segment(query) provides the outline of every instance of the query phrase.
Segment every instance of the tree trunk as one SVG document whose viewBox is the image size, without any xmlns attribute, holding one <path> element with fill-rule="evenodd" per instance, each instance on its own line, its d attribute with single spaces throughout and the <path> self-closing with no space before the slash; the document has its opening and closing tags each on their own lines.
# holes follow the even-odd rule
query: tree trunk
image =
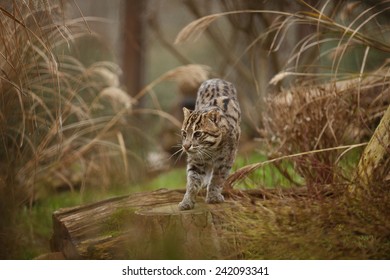
<svg viewBox="0 0 390 280">
<path fill-rule="evenodd" d="M 143 19 L 143 15 L 146 5 L 146 0 L 127 0 L 120 2 L 124 9 L 123 14 L 123 31 L 122 58 L 123 82 L 125 85 L 128 93 L 132 96 L 134 96 L 141 90 L 143 82 L 144 62 L 144 40 Z"/>
</svg>

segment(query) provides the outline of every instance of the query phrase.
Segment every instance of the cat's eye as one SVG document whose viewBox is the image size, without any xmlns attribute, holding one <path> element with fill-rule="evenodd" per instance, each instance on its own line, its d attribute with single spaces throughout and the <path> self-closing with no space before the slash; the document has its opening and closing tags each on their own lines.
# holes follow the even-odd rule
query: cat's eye
<svg viewBox="0 0 390 280">
<path fill-rule="evenodd" d="M 193 135 L 194 138 L 199 138 L 202 134 L 203 133 L 199 131 L 195 131 Z"/>
</svg>

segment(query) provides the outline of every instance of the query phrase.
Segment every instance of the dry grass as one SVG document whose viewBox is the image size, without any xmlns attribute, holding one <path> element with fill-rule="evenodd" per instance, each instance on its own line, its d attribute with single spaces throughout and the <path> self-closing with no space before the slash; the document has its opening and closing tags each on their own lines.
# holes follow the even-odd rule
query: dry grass
<svg viewBox="0 0 390 280">
<path fill-rule="evenodd" d="M 281 193 L 270 198 L 253 198 L 246 203 L 241 197 L 239 205 L 223 214 L 221 218 L 226 223 L 219 229 L 228 244 L 235 244 L 235 250 L 225 257 L 231 259 L 311 259 L 315 260 L 324 259 L 388 259 L 390 254 L 390 244 L 389 239 L 390 225 L 387 218 L 390 213 L 388 205 L 389 194 L 384 185 L 377 188 L 370 195 L 366 194 L 361 201 L 350 195 L 340 192 L 320 199 L 309 192 L 299 192 Z M 364 210 L 361 205 L 365 205 Z"/>
<path fill-rule="evenodd" d="M 272 156 L 284 155 L 299 152 L 306 152 L 335 147 L 342 145 L 351 144 L 353 148 L 356 143 L 362 143 L 368 141 L 379 120 L 387 106 L 390 95 L 387 79 L 377 72 L 363 79 L 358 79 L 316 86 L 300 86 L 283 91 L 273 98 L 269 98 L 267 102 L 267 110 L 264 115 L 264 123 L 265 129 L 263 133 L 268 140 L 269 147 L 273 147 Z M 328 184 L 339 181 L 342 170 L 346 163 L 343 159 L 348 157 L 348 153 L 352 150 L 342 151 L 335 150 L 302 157 L 295 162 L 296 168 L 309 184 L 318 183 Z"/>
<path fill-rule="evenodd" d="M 111 62 L 97 60 L 93 65 L 83 65 L 77 57 L 80 51 L 77 47 L 78 38 L 92 36 L 83 20 L 73 20 L 69 22 L 65 19 L 63 1 L 7 1 L 0 8 L 0 155 L 0 200 L 2 216 L 1 228 L 8 228 L 0 238 L 2 250 L 2 258 L 12 258 L 10 246 L 15 246 L 18 235 L 13 231 L 14 215 L 22 205 L 29 205 L 53 192 L 55 187 L 70 189 L 91 187 L 106 188 L 112 184 L 114 178 L 120 183 L 139 177 L 142 163 L 139 157 L 142 145 L 138 138 L 136 130 L 131 123 L 132 99 L 120 89 L 118 80 L 119 68 Z"/>
</svg>

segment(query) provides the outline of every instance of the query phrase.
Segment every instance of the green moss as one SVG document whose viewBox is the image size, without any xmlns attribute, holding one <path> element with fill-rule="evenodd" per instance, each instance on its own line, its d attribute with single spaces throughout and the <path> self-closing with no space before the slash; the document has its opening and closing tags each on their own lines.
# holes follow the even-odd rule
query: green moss
<svg viewBox="0 0 390 280">
<path fill-rule="evenodd" d="M 133 208 L 122 208 L 124 209 L 120 209 L 116 210 L 106 222 L 103 230 L 105 234 L 110 235 L 114 237 L 119 235 L 131 224 L 135 216 L 135 211 L 137 211 Z"/>
</svg>

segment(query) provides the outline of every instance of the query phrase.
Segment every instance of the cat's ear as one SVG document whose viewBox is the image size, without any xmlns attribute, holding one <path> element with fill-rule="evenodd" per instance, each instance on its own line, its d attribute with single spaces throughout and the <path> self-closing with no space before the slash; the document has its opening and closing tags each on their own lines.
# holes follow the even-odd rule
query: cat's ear
<svg viewBox="0 0 390 280">
<path fill-rule="evenodd" d="M 192 112 L 192 111 L 184 107 L 183 106 L 184 119 L 187 119 Z"/>
<path fill-rule="evenodd" d="M 220 112 L 216 111 L 211 111 L 207 113 L 207 115 L 208 119 L 212 121 L 212 122 L 216 124 L 220 121 L 221 117 L 221 116 Z"/>
</svg>

